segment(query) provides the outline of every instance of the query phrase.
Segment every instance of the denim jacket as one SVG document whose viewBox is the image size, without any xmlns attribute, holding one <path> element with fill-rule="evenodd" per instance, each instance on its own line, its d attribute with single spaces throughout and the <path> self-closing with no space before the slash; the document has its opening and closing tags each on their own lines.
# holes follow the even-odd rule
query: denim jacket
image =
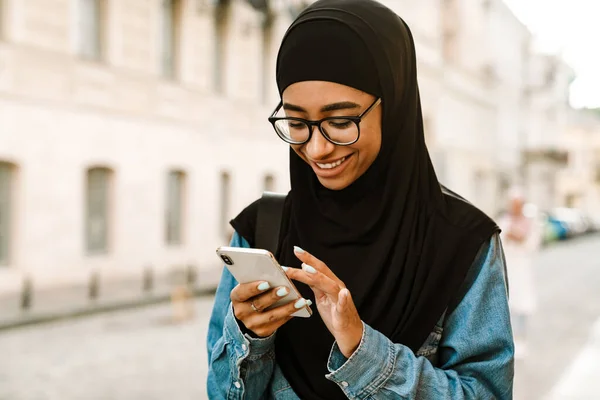
<svg viewBox="0 0 600 400">
<path fill-rule="evenodd" d="M 347 360 L 334 342 L 327 365 L 329 372 L 325 377 L 336 383 L 350 399 L 512 399 L 513 377 L 513 341 L 508 307 L 504 257 L 499 237 L 495 235 L 479 252 L 466 278 L 460 296 L 441 318 L 425 342 L 416 354 L 404 345 L 395 343 L 368 325 L 363 323 L 363 336 L 358 348 Z M 230 273 L 224 268 L 210 321 L 207 341 L 209 365 L 207 386 L 210 399 L 271 399 L 286 400 L 299 399 L 276 363 L 274 343 L 276 333 L 266 338 L 253 338 L 242 333 L 233 314 L 229 293 L 238 284 Z M 232 246 L 249 247 L 248 243 L 236 233 L 232 239 Z"/>
</svg>

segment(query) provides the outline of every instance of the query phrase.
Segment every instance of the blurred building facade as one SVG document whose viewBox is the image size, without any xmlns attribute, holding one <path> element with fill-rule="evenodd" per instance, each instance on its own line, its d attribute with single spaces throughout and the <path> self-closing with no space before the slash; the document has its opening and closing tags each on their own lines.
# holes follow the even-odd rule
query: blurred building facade
<svg viewBox="0 0 600 400">
<path fill-rule="evenodd" d="M 232 233 L 226 222 L 265 189 L 284 191 L 288 186 L 286 145 L 277 140 L 266 119 L 278 102 L 274 73 L 276 50 L 288 24 L 306 2 L 299 0 L 28 0 L 0 0 L 0 267 L 0 291 L 18 287 L 24 274 L 34 276 L 39 285 L 53 285 L 85 280 L 92 270 L 113 277 L 137 275 L 149 264 L 160 271 L 191 263 L 203 269 L 219 265 L 213 251 Z M 531 49 L 532 36 L 501 0 L 383 0 L 409 23 L 415 37 L 427 143 L 441 181 L 492 215 L 503 205 L 502 195 L 513 182 L 526 182 L 536 202 L 557 200 L 554 173 L 562 164 L 555 145 L 566 123 L 569 70 L 559 59 L 537 55 Z"/>
<path fill-rule="evenodd" d="M 565 152 L 560 149 L 559 138 L 567 127 L 568 93 L 573 71 L 558 57 L 539 54 L 533 50 L 533 35 L 515 16 L 502 0 L 426 0 L 418 1 L 387 1 L 387 3 L 406 19 L 414 34 L 419 60 L 419 73 L 426 129 L 426 138 L 440 180 L 493 216 L 503 208 L 508 187 L 517 184 L 525 187 L 529 200 L 544 208 L 551 207 L 560 201 L 555 176 L 566 163 Z"/>
<path fill-rule="evenodd" d="M 591 216 L 600 218 L 600 112 L 588 110 L 573 110 L 568 117 L 568 128 L 561 137 L 562 146 L 568 153 L 568 165 L 561 173 L 558 182 L 558 189 L 562 200 L 561 205 L 572 208 L 576 208 Z"/>
<path fill-rule="evenodd" d="M 231 232 L 227 225 L 229 218 L 263 191 L 287 189 L 287 149 L 274 135 L 267 119 L 277 102 L 272 72 L 277 42 L 292 19 L 285 9 L 275 23 L 265 22 L 262 14 L 245 1 L 233 2 L 140 0 L 3 0 L 0 25 L 0 199 L 1 208 L 0 287 L 17 289 L 23 275 L 33 276 L 37 286 L 85 282 L 91 271 L 99 271 L 105 278 L 139 274 L 149 264 L 158 271 L 192 263 L 203 269 L 219 264 L 213 250 L 227 241 Z"/>
<path fill-rule="evenodd" d="M 527 192 L 528 198 L 542 210 L 547 210 L 562 204 L 563 200 L 559 186 L 559 175 L 567 166 L 569 155 L 561 140 L 564 134 L 569 128 L 569 115 L 572 111 L 568 102 L 568 96 L 569 86 L 574 77 L 573 71 L 557 56 L 534 54 L 530 60 L 530 67 L 528 71 L 528 81 L 525 91 L 525 106 L 529 112 L 522 140 L 523 145 L 521 166 L 523 179 L 523 185 Z"/>
</svg>

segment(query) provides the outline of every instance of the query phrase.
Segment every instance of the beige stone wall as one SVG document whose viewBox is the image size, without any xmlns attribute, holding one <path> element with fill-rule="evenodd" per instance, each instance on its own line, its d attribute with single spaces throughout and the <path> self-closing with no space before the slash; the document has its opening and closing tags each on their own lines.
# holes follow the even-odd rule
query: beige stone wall
<svg viewBox="0 0 600 400">
<path fill-rule="evenodd" d="M 163 79 L 160 75 L 158 46 L 159 34 L 159 0 L 107 1 L 107 38 L 104 59 L 100 61 L 84 60 L 75 54 L 73 0 L 37 0 L 25 2 L 9 0 L 6 15 L 10 17 L 9 31 L 0 44 L 0 159 L 17 164 L 14 231 L 10 264 L 0 269 L 0 290 L 16 289 L 23 274 L 33 274 L 38 285 L 53 285 L 86 280 L 91 270 L 100 270 L 104 277 L 139 275 L 143 267 L 150 264 L 162 271 L 191 262 L 202 268 L 215 268 L 219 263 L 213 250 L 226 242 L 221 234 L 220 205 L 220 172 L 229 171 L 232 179 L 230 218 L 261 194 L 265 174 L 275 175 L 276 190 L 287 190 L 287 148 L 275 135 L 266 119 L 276 104 L 275 95 L 271 92 L 272 101 L 261 104 L 259 91 L 261 56 L 258 13 L 242 2 L 233 2 L 227 50 L 226 92 L 218 95 L 212 91 L 214 22 L 210 10 L 198 10 L 192 1 L 182 1 L 180 63 L 175 79 Z M 105 255 L 88 256 L 84 244 L 85 170 L 95 164 L 113 169 L 110 251 Z M 163 240 L 166 174 L 174 167 L 187 173 L 184 244 L 169 248 Z M 283 34 L 280 20 L 276 34 Z"/>
<path fill-rule="evenodd" d="M 139 274 L 147 263 L 163 270 L 192 262 L 204 269 L 219 266 L 213 250 L 223 242 L 220 215 L 220 172 L 228 170 L 232 179 L 231 217 L 261 193 L 265 173 L 275 176 L 278 191 L 288 189 L 287 148 L 274 133 L 266 119 L 279 100 L 274 77 L 276 53 L 282 36 L 291 21 L 283 2 L 277 1 L 269 52 L 263 54 L 262 17 L 243 0 L 232 0 L 222 38 L 223 68 L 223 91 L 215 92 L 216 23 L 209 2 L 181 0 L 178 56 L 174 79 L 160 76 L 160 0 L 104 0 L 104 43 L 101 61 L 86 60 L 78 55 L 77 0 L 1 0 L 4 6 L 0 47 L 0 159 L 17 164 L 14 232 L 10 265 L 0 268 L 0 291 L 16 287 L 22 274 L 32 273 L 40 283 L 50 285 L 85 279 L 95 268 L 110 276 Z M 526 74 L 521 45 L 529 40 L 529 34 L 499 0 L 491 0 L 487 10 L 476 0 L 456 0 L 461 23 L 456 62 L 448 63 L 443 56 L 442 12 L 438 0 L 384 0 L 408 22 L 416 41 L 420 87 L 430 150 L 441 180 L 492 215 L 502 204 L 498 194 L 498 176 L 513 176 L 518 165 L 519 138 L 527 119 L 536 109 L 523 111 L 518 102 Z M 87 256 L 84 246 L 84 196 L 86 168 L 96 165 L 108 166 L 114 171 L 111 248 L 105 256 Z M 166 173 L 174 167 L 187 173 L 184 244 L 171 248 L 163 242 Z M 488 64 L 498 73 L 494 80 L 485 73 Z M 565 89 L 557 86 L 552 98 Z"/>
<path fill-rule="evenodd" d="M 194 111 L 203 103 L 222 98 L 244 105 L 242 113 L 262 111 L 261 94 L 262 55 L 260 14 L 240 0 L 232 2 L 225 46 L 225 91 L 222 97 L 213 93 L 215 43 L 212 10 L 197 8 L 192 0 L 182 1 L 180 56 L 175 80 L 161 78 L 159 67 L 159 0 L 134 0 L 127 2 L 107 1 L 105 54 L 102 61 L 90 61 L 79 58 L 75 53 L 76 29 L 74 0 L 36 0 L 21 3 L 12 0 L 6 14 L 16 18 L 7 28 L 11 28 L 6 41 L 0 42 L 0 56 L 3 62 L 0 88 L 4 94 L 57 102 L 106 108 L 118 112 L 147 116 L 168 117 L 192 123 L 198 121 L 200 113 Z M 286 15 L 281 15 L 276 22 L 268 64 L 273 66 L 277 46 L 289 21 Z M 270 101 L 267 108 L 276 106 L 276 94 L 273 84 L 268 84 Z M 273 68 L 269 68 L 267 81 L 272 82 Z"/>
</svg>

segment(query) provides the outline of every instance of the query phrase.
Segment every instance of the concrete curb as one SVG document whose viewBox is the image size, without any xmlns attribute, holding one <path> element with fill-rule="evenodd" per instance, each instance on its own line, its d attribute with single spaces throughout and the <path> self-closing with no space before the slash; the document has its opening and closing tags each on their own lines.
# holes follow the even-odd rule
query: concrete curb
<svg viewBox="0 0 600 400">
<path fill-rule="evenodd" d="M 167 294 L 143 297 L 133 300 L 92 305 L 76 308 L 51 312 L 28 313 L 24 312 L 20 317 L 4 320 L 0 320 L 0 332 L 24 327 L 28 326 L 84 317 L 98 314 L 144 307 L 171 301 L 171 296 Z M 215 294 L 216 288 L 203 288 L 194 290 L 192 294 L 196 297 L 210 296 Z"/>
</svg>

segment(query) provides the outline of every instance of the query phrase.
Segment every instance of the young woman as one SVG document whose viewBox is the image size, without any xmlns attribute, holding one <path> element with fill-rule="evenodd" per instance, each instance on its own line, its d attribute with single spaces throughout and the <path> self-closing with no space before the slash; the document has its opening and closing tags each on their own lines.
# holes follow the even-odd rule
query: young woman
<svg viewBox="0 0 600 400">
<path fill-rule="evenodd" d="M 501 236 L 504 244 L 505 253 L 508 265 L 509 277 L 509 285 L 511 292 L 510 303 L 511 318 L 514 328 L 515 350 L 515 359 L 522 359 L 527 356 L 528 332 L 529 319 L 536 311 L 536 289 L 534 271 L 534 261 L 542 243 L 542 236 L 541 227 L 535 211 L 532 215 L 525 215 L 525 195 L 519 187 L 513 187 L 509 192 L 509 210 L 498 222 L 503 231 Z"/>
<path fill-rule="evenodd" d="M 210 398 L 247 399 L 512 399 L 513 345 L 508 307 L 504 259 L 496 224 L 476 208 L 439 185 L 425 146 L 413 40 L 407 25 L 392 11 L 372 0 L 320 0 L 304 11 L 290 27 L 282 42 L 277 61 L 277 82 L 282 101 L 270 119 L 279 137 L 290 144 L 291 190 L 286 199 L 277 256 L 305 298 L 271 310 L 264 310 L 287 292 L 284 288 L 270 287 L 268 282 L 238 284 L 226 269 L 217 292 L 208 335 L 209 370 L 208 389 Z M 231 222 L 236 231 L 232 246 L 253 247 L 257 207 L 256 201 Z M 308 304 L 317 307 L 311 318 L 291 318 L 292 313 Z"/>
</svg>

